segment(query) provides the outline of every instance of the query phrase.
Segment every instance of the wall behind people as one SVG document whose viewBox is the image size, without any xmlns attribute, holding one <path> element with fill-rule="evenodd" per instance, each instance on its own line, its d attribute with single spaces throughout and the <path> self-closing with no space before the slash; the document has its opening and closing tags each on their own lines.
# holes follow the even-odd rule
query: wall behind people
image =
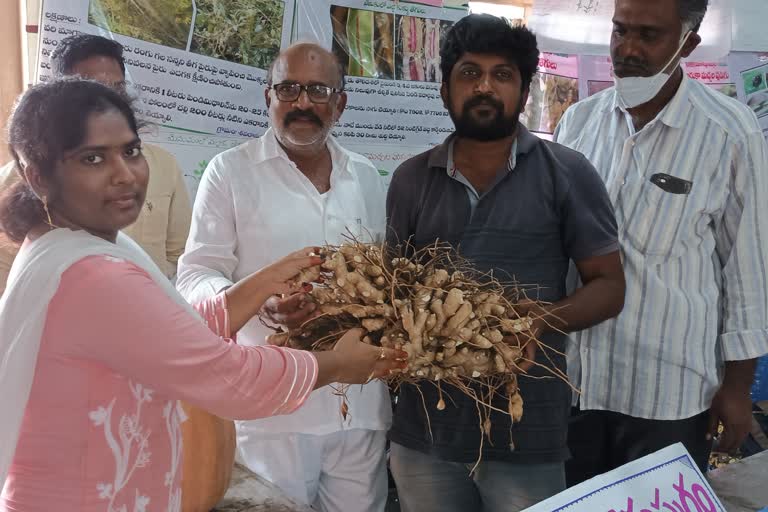
<svg viewBox="0 0 768 512">
<path fill-rule="evenodd" d="M 466 7 L 437 7 L 409 2 L 358 0 L 257 0 L 261 8 L 234 30 L 236 9 L 214 10 L 215 0 L 164 0 L 28 0 L 27 11 L 35 13 L 34 3 L 40 5 L 39 45 L 36 66 L 31 79 L 48 80 L 47 58 L 60 39 L 75 31 L 101 33 L 126 45 L 127 69 L 134 93 L 140 97 L 140 114 L 155 124 L 145 138 L 170 150 L 180 162 L 192 195 L 211 156 L 265 131 L 267 124 L 263 93 L 266 82 L 266 67 L 279 49 L 296 40 L 318 41 L 335 53 L 347 72 L 348 108 L 333 132 L 342 144 L 371 158 L 386 182 L 399 163 L 442 140 L 451 127 L 439 97 L 439 44 L 450 25 L 466 14 Z M 532 132 L 549 139 L 561 115 L 571 104 L 612 85 L 611 67 L 602 56 L 543 53 L 522 121 Z M 688 75 L 752 105 L 758 116 L 768 112 L 768 77 L 765 72 L 757 89 L 745 87 L 743 81 L 757 77 L 763 64 L 759 54 L 748 54 L 729 67 L 727 60 L 690 59 Z M 737 0 L 729 10 L 723 0 L 714 0 L 708 29 L 720 42 L 726 26 L 732 26 L 734 50 L 768 48 L 768 35 L 755 29 L 754 16 L 768 10 L 768 4 L 759 0 Z M 540 49 L 546 51 L 567 49 L 584 53 L 591 49 L 607 56 L 607 41 L 580 41 L 573 23 L 563 25 L 566 44 L 553 40 L 546 26 L 541 25 L 542 13 L 573 15 L 574 3 L 564 0 L 537 0 L 529 10 L 531 23 L 540 30 Z M 605 12 L 576 13 L 597 22 L 609 13 Z"/>
<path fill-rule="evenodd" d="M 258 0 L 259 9 L 250 10 L 244 20 L 240 9 L 219 9 L 215 0 L 134 0 L 42 0 L 38 59 L 35 75 L 38 81 L 50 80 L 49 56 L 61 38 L 77 31 L 110 36 L 124 45 L 130 90 L 139 97 L 139 114 L 154 125 L 143 137 L 170 150 L 180 162 L 192 195 L 210 157 L 247 139 L 261 135 L 268 126 L 263 94 L 269 64 L 280 49 L 297 40 L 319 41 L 334 52 L 346 69 L 349 100 L 346 112 L 333 131 L 343 145 L 368 156 L 375 163 L 385 182 L 399 163 L 443 139 L 451 129 L 440 98 L 439 49 L 441 38 L 452 23 L 466 14 L 466 8 L 442 8 L 403 2 L 350 0 Z"/>
<path fill-rule="evenodd" d="M 21 9 L 18 0 L 4 3 L 3 14 L 0 18 L 0 62 L 3 62 L 3 71 L 0 75 L 0 117 L 2 124 L 3 134 L 6 128 L 5 123 L 8 118 L 15 99 L 22 90 L 22 60 Z M 0 147 L 0 161 L 7 161 L 10 157 L 6 147 L 3 143 Z"/>
</svg>

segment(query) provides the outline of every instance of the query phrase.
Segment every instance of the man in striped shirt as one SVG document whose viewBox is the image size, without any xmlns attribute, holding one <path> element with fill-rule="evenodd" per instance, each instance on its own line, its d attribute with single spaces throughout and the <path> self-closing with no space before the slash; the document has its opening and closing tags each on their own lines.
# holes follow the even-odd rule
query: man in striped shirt
<svg viewBox="0 0 768 512">
<path fill-rule="evenodd" d="M 697 33 L 707 8 L 707 0 L 616 0 L 611 44 L 616 86 L 573 106 L 562 119 L 555 136 L 556 141 L 584 153 L 605 181 L 616 212 L 627 283 L 625 307 L 619 316 L 573 336 L 568 360 L 570 377 L 582 390 L 579 407 L 570 424 L 569 443 L 573 457 L 567 468 L 569 484 L 574 484 L 676 442 L 683 442 L 699 466 L 705 468 L 718 422 L 725 426 L 718 448 L 724 452 L 737 448 L 749 430 L 751 418 L 750 386 L 754 375 L 756 358 L 768 352 L 768 216 L 760 209 L 768 195 L 768 151 L 755 115 L 740 103 L 686 77 L 678 63 L 702 41 Z"/>
</svg>

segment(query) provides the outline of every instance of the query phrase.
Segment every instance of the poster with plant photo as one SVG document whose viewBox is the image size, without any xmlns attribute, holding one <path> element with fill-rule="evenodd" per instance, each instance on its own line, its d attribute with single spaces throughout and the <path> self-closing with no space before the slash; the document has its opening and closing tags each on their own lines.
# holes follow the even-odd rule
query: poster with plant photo
<svg viewBox="0 0 768 512">
<path fill-rule="evenodd" d="M 467 14 L 466 8 L 436 7 L 403 1 L 373 0 L 313 0 L 298 3 L 296 33 L 298 39 L 316 41 L 333 52 L 346 74 L 347 108 L 334 133 L 346 147 L 363 154 L 373 161 L 383 175 L 387 176 L 403 161 L 443 141 L 454 129 L 440 96 L 441 73 L 439 49 L 441 42 L 454 22 Z"/>
<path fill-rule="evenodd" d="M 281 49 L 289 45 L 296 5 L 295 0 L 44 0 L 42 6 L 37 81 L 51 80 L 49 58 L 61 39 L 71 34 L 82 33 L 98 34 L 116 40 L 124 46 L 128 92 L 137 97 L 136 110 L 140 117 L 152 123 L 142 138 L 162 145 L 176 156 L 185 172 L 190 190 L 194 193 L 205 163 L 216 154 L 247 139 L 261 135 L 269 125 L 263 91 L 266 85 L 266 69 Z"/>
<path fill-rule="evenodd" d="M 751 108 L 756 115 L 764 132 L 768 138 L 768 53 L 748 52 L 733 52 L 728 59 L 730 73 L 735 79 L 737 98 Z"/>
<path fill-rule="evenodd" d="M 191 42 L 191 51 L 202 55 L 263 69 L 267 69 L 279 52 L 282 44 L 284 23 L 286 16 L 286 2 L 282 0 L 196 0 L 197 12 Z M 292 15 L 292 9 L 287 14 Z"/>
<path fill-rule="evenodd" d="M 539 60 L 538 72 L 534 75 L 531 85 L 528 100 L 520 120 L 528 129 L 543 138 L 550 140 L 560 119 L 567 109 L 579 100 L 579 66 L 578 57 L 574 55 L 566 55 L 542 53 Z"/>
</svg>

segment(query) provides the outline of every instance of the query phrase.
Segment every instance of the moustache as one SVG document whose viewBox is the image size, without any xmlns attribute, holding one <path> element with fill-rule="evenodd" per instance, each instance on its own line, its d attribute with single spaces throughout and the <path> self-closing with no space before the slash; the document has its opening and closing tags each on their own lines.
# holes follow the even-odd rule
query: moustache
<svg viewBox="0 0 768 512">
<path fill-rule="evenodd" d="M 468 112 L 472 108 L 476 106 L 485 105 L 489 105 L 495 108 L 497 111 L 502 112 L 504 108 L 504 106 L 502 102 L 490 96 L 486 95 L 479 95 L 471 98 L 464 103 L 463 108 L 464 112 Z"/>
<path fill-rule="evenodd" d="M 299 120 L 305 120 L 313 123 L 321 127 L 324 125 L 322 121 L 315 113 L 305 110 L 297 109 L 290 112 L 285 116 L 284 121 L 284 125 L 287 126 L 293 122 Z"/>
<path fill-rule="evenodd" d="M 623 59 L 620 58 L 614 59 L 614 69 L 621 71 L 636 71 L 645 74 L 650 74 L 648 63 L 636 58 L 631 57 Z"/>
</svg>

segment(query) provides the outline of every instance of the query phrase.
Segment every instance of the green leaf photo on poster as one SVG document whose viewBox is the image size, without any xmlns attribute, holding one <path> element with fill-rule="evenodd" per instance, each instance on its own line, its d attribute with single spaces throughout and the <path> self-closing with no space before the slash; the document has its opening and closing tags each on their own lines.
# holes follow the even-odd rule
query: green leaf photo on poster
<svg viewBox="0 0 768 512">
<path fill-rule="evenodd" d="M 88 21 L 92 24 L 111 32 L 141 40 L 183 50 L 187 48 L 194 12 L 193 0 L 90 0 Z"/>
<path fill-rule="evenodd" d="M 191 51 L 203 55 L 259 68 L 266 69 L 278 54 L 281 45 L 285 2 L 280 0 L 196 0 L 197 12 L 192 38 Z"/>
<path fill-rule="evenodd" d="M 89 0 L 89 23 L 114 33 L 165 46 L 190 51 L 206 56 L 264 69 L 268 67 L 280 50 L 286 2 L 282 0 Z"/>
</svg>

